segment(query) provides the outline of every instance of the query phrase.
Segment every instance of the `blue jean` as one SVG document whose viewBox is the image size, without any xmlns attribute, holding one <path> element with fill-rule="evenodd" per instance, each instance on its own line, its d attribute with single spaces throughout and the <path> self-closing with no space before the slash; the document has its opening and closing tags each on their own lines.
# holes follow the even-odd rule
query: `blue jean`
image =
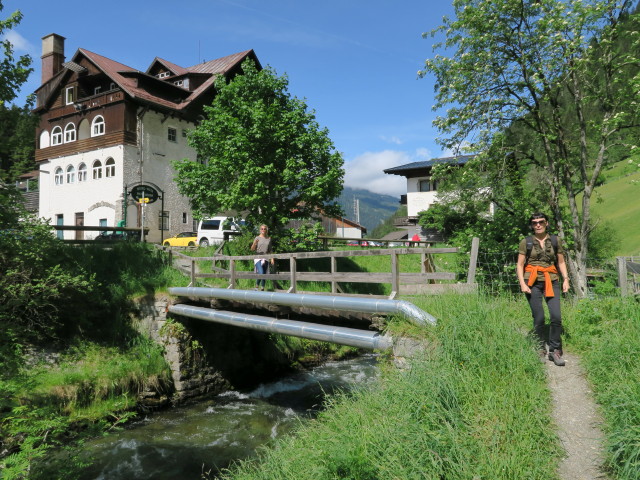
<svg viewBox="0 0 640 480">
<path fill-rule="evenodd" d="M 268 261 L 263 259 L 255 263 L 255 272 L 259 274 L 267 274 L 268 272 Z M 264 287 L 266 283 L 266 281 L 267 280 L 258 278 L 256 281 L 256 287 L 260 287 L 260 286 Z"/>
<path fill-rule="evenodd" d="M 561 336 L 562 328 L 560 302 L 561 294 L 560 285 L 557 280 L 552 282 L 554 297 L 544 297 L 544 282 L 538 281 L 531 287 L 531 294 L 526 294 L 532 313 L 534 332 L 541 348 L 544 348 L 545 340 L 545 314 L 542 302 L 543 297 L 545 299 L 549 312 L 550 320 L 549 337 L 548 339 L 549 351 L 562 350 Z"/>
</svg>

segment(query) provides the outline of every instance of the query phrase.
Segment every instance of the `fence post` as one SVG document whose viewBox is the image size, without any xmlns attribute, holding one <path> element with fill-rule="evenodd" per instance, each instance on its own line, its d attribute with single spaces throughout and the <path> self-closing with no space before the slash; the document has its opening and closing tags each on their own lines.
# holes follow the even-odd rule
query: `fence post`
<svg viewBox="0 0 640 480">
<path fill-rule="evenodd" d="M 236 264 L 235 259 L 230 259 L 229 262 L 229 269 L 230 275 L 229 279 L 230 283 L 228 287 L 228 288 L 233 289 L 235 289 L 236 285 Z"/>
<path fill-rule="evenodd" d="M 290 258 L 290 287 L 288 291 L 291 293 L 296 293 L 296 258 L 292 255 Z"/>
<path fill-rule="evenodd" d="M 468 271 L 467 284 L 471 284 L 475 283 L 476 270 L 477 264 L 479 245 L 479 238 L 475 236 L 472 240 L 472 244 L 471 248 L 470 257 L 469 267 Z"/>
<path fill-rule="evenodd" d="M 628 296 L 627 271 L 627 263 L 625 257 L 616 257 L 617 262 L 618 278 L 618 283 L 620 290 L 621 296 Z"/>
<path fill-rule="evenodd" d="M 399 264 L 396 250 L 391 251 L 391 262 L 392 284 L 392 291 L 399 295 Z"/>
<path fill-rule="evenodd" d="M 191 275 L 190 286 L 196 287 L 196 262 L 194 258 L 192 261 L 191 259 Z"/>
<path fill-rule="evenodd" d="M 335 294 L 336 292 L 337 294 L 337 283 L 333 278 L 337 270 L 337 260 L 335 256 L 331 256 L 330 258 L 331 268 L 332 279 L 331 284 L 331 292 Z"/>
</svg>

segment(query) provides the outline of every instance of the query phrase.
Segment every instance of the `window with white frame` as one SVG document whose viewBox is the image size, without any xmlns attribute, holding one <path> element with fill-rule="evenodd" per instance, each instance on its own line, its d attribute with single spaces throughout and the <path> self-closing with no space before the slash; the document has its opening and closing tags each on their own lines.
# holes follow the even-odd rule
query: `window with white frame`
<svg viewBox="0 0 640 480">
<path fill-rule="evenodd" d="M 116 88 L 116 84 L 113 82 L 111 82 L 110 85 L 110 90 L 114 90 Z"/>
<path fill-rule="evenodd" d="M 65 104 L 68 105 L 73 104 L 75 100 L 75 87 L 71 86 L 66 88 L 65 93 Z"/>
<path fill-rule="evenodd" d="M 54 173 L 54 181 L 55 185 L 62 185 L 63 183 L 64 177 L 63 170 L 61 167 L 57 167 Z"/>
<path fill-rule="evenodd" d="M 76 128 L 74 124 L 73 123 L 69 123 L 65 126 L 64 135 L 64 141 L 65 143 L 72 142 L 76 140 Z"/>
<path fill-rule="evenodd" d="M 96 95 L 100 93 L 102 89 L 102 87 L 101 86 L 98 86 L 94 87 L 94 95 Z"/>
<path fill-rule="evenodd" d="M 92 138 L 94 136 L 104 135 L 105 131 L 105 125 L 104 118 L 99 115 L 94 118 L 92 122 L 91 134 Z"/>
<path fill-rule="evenodd" d="M 105 176 L 108 177 L 115 177 L 116 168 L 115 165 L 115 160 L 112 158 L 108 158 L 105 163 Z"/>
<path fill-rule="evenodd" d="M 67 184 L 71 184 L 75 183 L 75 167 L 72 165 L 68 165 L 66 169 L 66 182 Z"/>
<path fill-rule="evenodd" d="M 177 140 L 177 131 L 176 129 L 172 127 L 168 127 L 168 140 L 172 142 L 176 142 Z"/>
<path fill-rule="evenodd" d="M 78 182 L 85 182 L 87 179 L 87 167 L 85 163 L 81 163 L 78 168 Z"/>
<path fill-rule="evenodd" d="M 51 138 L 51 143 L 53 146 L 62 144 L 63 135 L 61 126 L 57 126 L 53 128 Z"/>
<path fill-rule="evenodd" d="M 170 72 L 159 72 L 161 73 L 157 74 L 157 78 L 165 78 L 170 76 Z"/>
<path fill-rule="evenodd" d="M 92 175 L 94 180 L 97 180 L 102 178 L 102 164 L 100 160 L 96 160 L 93 162 L 92 169 Z"/>
</svg>

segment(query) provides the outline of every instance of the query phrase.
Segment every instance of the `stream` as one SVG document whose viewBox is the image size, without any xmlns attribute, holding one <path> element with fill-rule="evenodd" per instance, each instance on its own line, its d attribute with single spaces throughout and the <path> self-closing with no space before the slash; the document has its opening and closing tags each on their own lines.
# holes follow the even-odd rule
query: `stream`
<svg viewBox="0 0 640 480">
<path fill-rule="evenodd" d="M 278 437 L 292 431 L 300 422 L 315 416 L 321 408 L 324 396 L 337 390 L 348 391 L 374 381 L 378 374 L 376 355 L 365 355 L 357 358 L 338 362 L 329 362 L 308 371 L 294 374 L 271 383 L 261 385 L 251 391 L 244 392 L 230 391 L 194 405 L 175 408 L 151 414 L 121 431 L 85 443 L 80 459 L 92 464 L 81 472 L 80 480 L 109 480 L 152 479 L 156 480 L 201 479 L 203 472 L 210 472 L 211 477 L 235 460 L 252 457 L 258 447 L 268 444 Z"/>
</svg>

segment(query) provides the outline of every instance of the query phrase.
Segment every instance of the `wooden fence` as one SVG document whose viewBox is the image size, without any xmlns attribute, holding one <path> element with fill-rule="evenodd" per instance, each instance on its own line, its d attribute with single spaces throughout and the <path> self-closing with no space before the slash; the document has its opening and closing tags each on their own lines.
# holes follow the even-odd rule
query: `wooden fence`
<svg viewBox="0 0 640 480">
<path fill-rule="evenodd" d="M 473 238 L 466 281 L 458 283 L 436 283 L 444 281 L 452 282 L 456 280 L 456 272 L 436 272 L 432 254 L 459 254 L 459 248 L 432 248 L 428 247 L 357 250 L 306 252 L 260 255 L 261 258 L 272 259 L 289 262 L 289 272 L 261 274 L 238 270 L 238 262 L 254 261 L 255 255 L 239 256 L 215 255 L 211 257 L 192 257 L 166 247 L 161 247 L 169 252 L 172 263 L 181 263 L 190 274 L 192 286 L 196 286 L 198 279 L 221 278 L 228 280 L 228 288 L 236 288 L 236 282 L 241 279 L 264 279 L 274 281 L 289 281 L 290 285 L 288 292 L 295 293 L 299 292 L 298 286 L 299 282 L 330 282 L 332 294 L 344 294 L 339 283 L 370 283 L 391 285 L 390 299 L 400 294 L 438 293 L 450 290 L 461 292 L 468 292 L 477 290 L 475 278 L 479 239 Z M 388 272 L 339 272 L 337 266 L 337 258 L 355 257 L 358 256 L 389 256 L 390 268 Z M 301 259 L 330 258 L 330 272 L 302 272 L 297 270 L 297 262 Z M 419 254 L 421 258 L 421 272 L 400 272 L 399 255 Z M 213 273 L 201 272 L 197 264 L 206 261 L 212 262 Z M 228 262 L 228 269 L 217 266 L 220 261 Z"/>
</svg>

